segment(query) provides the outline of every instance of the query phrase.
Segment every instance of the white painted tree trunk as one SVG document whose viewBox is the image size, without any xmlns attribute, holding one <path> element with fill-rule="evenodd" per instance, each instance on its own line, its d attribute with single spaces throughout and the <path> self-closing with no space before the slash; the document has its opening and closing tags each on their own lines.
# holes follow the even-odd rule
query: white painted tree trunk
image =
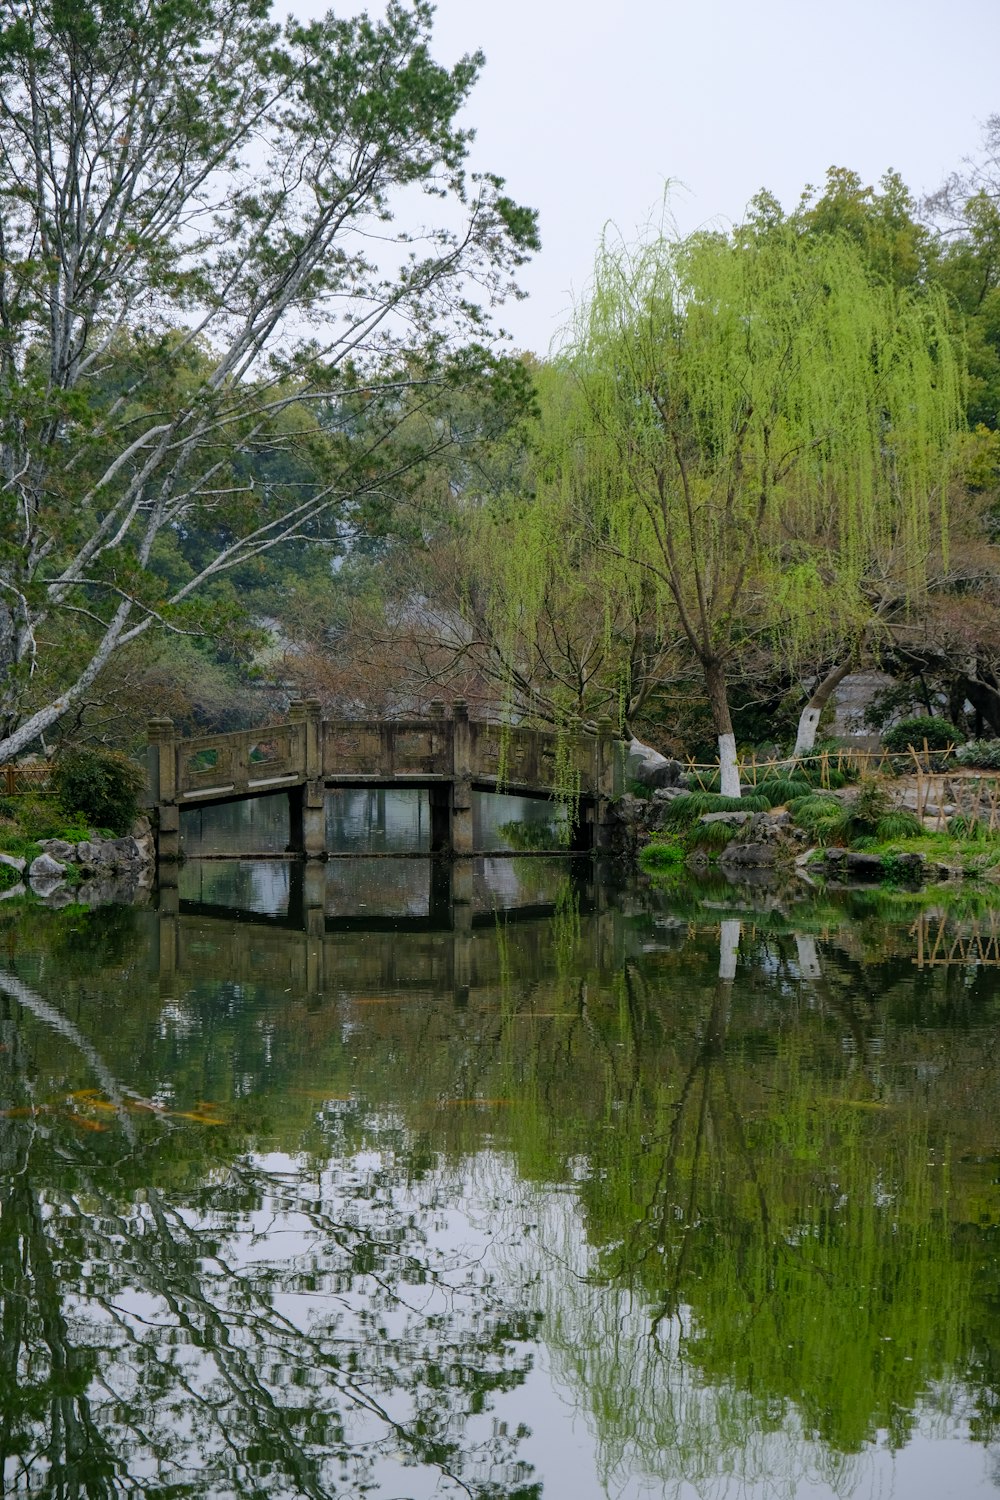
<svg viewBox="0 0 1000 1500">
<path fill-rule="evenodd" d="M 817 731 L 821 716 L 836 688 L 850 672 L 854 664 L 853 656 L 834 666 L 816 687 L 800 715 L 793 755 L 797 757 L 808 754 L 814 749 Z"/>
<path fill-rule="evenodd" d="M 737 798 L 741 796 L 741 786 L 736 754 L 736 743 L 734 733 L 718 735 L 718 750 L 720 770 L 720 788 L 722 795 Z"/>
<path fill-rule="evenodd" d="M 822 707 L 811 707 L 807 705 L 800 716 L 793 756 L 798 757 L 810 753 L 815 745 L 816 733 L 822 712 Z"/>
</svg>

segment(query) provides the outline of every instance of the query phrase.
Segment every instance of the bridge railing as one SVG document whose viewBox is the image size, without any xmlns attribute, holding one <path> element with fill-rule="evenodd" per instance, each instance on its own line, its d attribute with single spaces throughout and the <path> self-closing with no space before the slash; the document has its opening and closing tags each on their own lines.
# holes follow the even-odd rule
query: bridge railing
<svg viewBox="0 0 1000 1500">
<path fill-rule="evenodd" d="M 252 793 L 272 783 L 292 784 L 305 776 L 307 728 L 305 722 L 289 722 L 279 726 L 176 739 L 170 721 L 153 720 L 150 725 L 151 758 L 150 793 L 153 802 Z"/>
</svg>

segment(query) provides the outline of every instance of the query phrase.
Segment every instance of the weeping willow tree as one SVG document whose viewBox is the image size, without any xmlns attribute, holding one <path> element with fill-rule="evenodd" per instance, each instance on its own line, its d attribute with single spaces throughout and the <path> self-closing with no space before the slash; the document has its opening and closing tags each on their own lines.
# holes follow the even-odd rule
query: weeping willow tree
<svg viewBox="0 0 1000 1500">
<path fill-rule="evenodd" d="M 606 553 L 575 496 L 585 487 L 584 457 L 567 451 L 564 437 L 579 395 L 571 371 L 551 362 L 532 372 L 538 406 L 534 426 L 518 436 L 522 444 L 517 476 L 493 495 L 488 505 L 473 504 L 458 519 L 463 556 L 460 572 L 461 613 L 474 646 L 476 666 L 520 717 L 558 727 L 574 715 L 588 722 L 608 713 L 630 733 L 667 677 L 677 640 L 668 633 L 649 577 L 625 580 L 612 574 Z M 567 467 L 578 464 L 571 484 L 564 481 Z"/>
<path fill-rule="evenodd" d="M 654 238 L 632 249 L 606 240 L 598 257 L 590 296 L 578 313 L 571 343 L 559 361 L 572 388 L 538 486 L 543 506 L 574 519 L 566 529 L 529 522 L 510 550 L 526 588 L 510 588 L 503 608 L 522 617 L 549 551 L 565 552 L 567 535 L 586 534 L 601 555 L 600 586 L 607 601 L 653 596 L 663 636 L 674 627 L 699 666 L 718 739 L 723 792 L 740 794 L 728 689 L 741 648 L 756 634 L 789 659 L 817 655 L 864 611 L 864 577 L 887 556 L 905 560 L 906 591 L 917 589 L 930 550 L 945 536 L 949 454 L 961 413 L 961 367 L 943 300 L 933 292 L 911 293 L 875 281 L 853 244 L 838 236 L 806 238 L 780 225 L 729 236 L 700 234 L 684 239 Z"/>
</svg>

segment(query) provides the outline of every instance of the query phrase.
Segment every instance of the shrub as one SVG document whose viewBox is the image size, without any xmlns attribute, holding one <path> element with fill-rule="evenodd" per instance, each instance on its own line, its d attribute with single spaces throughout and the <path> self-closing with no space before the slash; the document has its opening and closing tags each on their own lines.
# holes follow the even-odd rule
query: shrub
<svg viewBox="0 0 1000 1500">
<path fill-rule="evenodd" d="M 854 831 L 858 833 L 873 833 L 880 821 L 892 811 L 890 795 L 884 783 L 875 778 L 869 778 L 862 781 L 856 800 L 851 810 L 850 819 Z"/>
<path fill-rule="evenodd" d="M 66 812 L 81 815 L 92 824 L 106 827 L 118 836 L 125 835 L 139 812 L 139 795 L 145 784 L 144 773 L 130 758 L 119 752 L 104 749 L 78 748 L 61 753 L 53 765 L 53 783 L 59 800 Z"/>
<path fill-rule="evenodd" d="M 961 735 L 955 726 L 948 721 L 937 717 L 918 716 L 900 721 L 883 735 L 883 745 L 892 752 L 905 752 L 908 748 L 922 749 L 925 739 L 929 750 L 944 750 L 961 739 Z"/>
</svg>

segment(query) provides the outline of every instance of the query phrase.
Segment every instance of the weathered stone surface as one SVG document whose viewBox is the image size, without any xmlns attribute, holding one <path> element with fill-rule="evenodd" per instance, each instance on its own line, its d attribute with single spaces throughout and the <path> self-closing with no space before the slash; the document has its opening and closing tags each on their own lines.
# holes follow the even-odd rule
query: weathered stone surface
<svg viewBox="0 0 1000 1500">
<path fill-rule="evenodd" d="M 792 836 L 796 832 L 766 811 L 753 814 L 735 814 L 736 817 L 746 820 L 737 839 L 727 846 L 719 856 L 720 866 L 735 868 L 768 868 L 789 860 L 792 856 L 794 847 Z"/>
<path fill-rule="evenodd" d="M 33 860 L 28 870 L 28 874 L 32 884 L 53 882 L 61 880 L 65 877 L 65 867 L 47 853 L 43 853 Z"/>
<path fill-rule="evenodd" d="M 705 814 L 699 818 L 699 822 L 706 825 L 719 824 L 739 828 L 752 821 L 753 814 L 748 812 L 724 811 L 724 812 Z"/>
<path fill-rule="evenodd" d="M 719 857 L 720 865 L 728 867 L 770 867 L 776 864 L 779 858 L 779 849 L 776 843 L 762 841 L 749 843 L 732 843 L 723 850 Z"/>
<path fill-rule="evenodd" d="M 85 840 L 76 846 L 76 858 L 82 869 L 97 872 L 145 868 L 150 862 L 149 852 L 140 841 L 130 835 L 122 838 L 103 840 Z"/>
<path fill-rule="evenodd" d="M 76 858 L 77 846 L 65 840 L 57 838 L 52 838 L 40 841 L 40 847 L 52 858 L 62 864 L 75 862 Z"/>
<path fill-rule="evenodd" d="M 634 738 L 630 744 L 626 767 L 626 777 L 650 788 L 662 788 L 680 786 L 683 782 L 683 768 L 681 763 L 664 755 Z"/>
<path fill-rule="evenodd" d="M 14 869 L 19 873 L 23 873 L 26 867 L 26 861 L 22 858 L 10 855 L 4 853 L 0 853 L 0 863 Z"/>
</svg>

